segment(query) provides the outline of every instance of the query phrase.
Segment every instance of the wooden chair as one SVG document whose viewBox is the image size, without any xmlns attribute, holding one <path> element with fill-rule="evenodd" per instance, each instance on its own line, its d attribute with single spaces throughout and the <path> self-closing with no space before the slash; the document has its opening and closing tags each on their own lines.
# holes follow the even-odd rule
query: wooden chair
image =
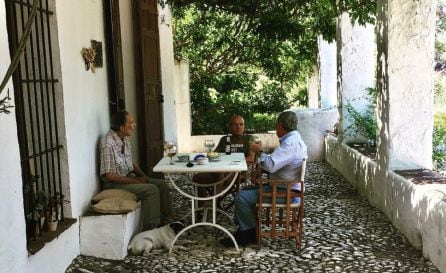
<svg viewBox="0 0 446 273">
<path fill-rule="evenodd" d="M 294 236 L 297 250 L 301 248 L 303 222 L 304 202 L 304 181 L 306 166 L 306 159 L 302 163 L 300 179 L 290 180 L 285 180 L 263 179 L 259 181 L 259 200 L 257 204 L 257 242 L 259 250 L 261 245 L 261 239 L 264 237 L 269 237 L 273 239 L 277 237 L 284 237 L 287 239 Z M 300 184 L 300 191 L 293 190 L 292 187 L 295 183 Z M 292 203 L 293 197 L 300 197 L 300 202 L 296 203 Z M 271 186 L 271 191 L 265 191 L 265 185 Z"/>
<path fill-rule="evenodd" d="M 229 211 L 229 210 L 234 204 L 234 200 L 237 193 L 243 188 L 252 185 L 256 185 L 257 183 L 257 173 L 259 166 L 256 162 L 256 160 L 252 162 L 248 161 L 247 164 L 248 169 L 247 171 L 243 173 L 238 177 L 236 182 L 230 190 L 220 198 L 219 199 L 218 206 L 224 210 L 225 211 Z M 222 201 L 229 195 L 231 195 L 231 200 L 223 206 Z"/>
</svg>

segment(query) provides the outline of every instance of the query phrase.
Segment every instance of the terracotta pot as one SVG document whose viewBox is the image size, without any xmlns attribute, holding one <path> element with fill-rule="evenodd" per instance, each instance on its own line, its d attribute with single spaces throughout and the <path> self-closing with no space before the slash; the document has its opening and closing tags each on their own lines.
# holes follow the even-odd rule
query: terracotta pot
<svg viewBox="0 0 446 273">
<path fill-rule="evenodd" d="M 58 221 L 51 221 L 53 222 L 48 221 L 47 223 L 48 231 L 56 231 L 57 229 Z"/>
</svg>

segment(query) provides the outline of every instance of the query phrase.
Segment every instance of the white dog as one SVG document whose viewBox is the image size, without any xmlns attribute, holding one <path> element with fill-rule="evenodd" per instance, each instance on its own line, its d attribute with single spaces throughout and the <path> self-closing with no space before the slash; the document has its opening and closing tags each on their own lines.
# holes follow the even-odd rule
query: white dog
<svg viewBox="0 0 446 273">
<path fill-rule="evenodd" d="M 138 255 L 142 254 L 147 257 L 152 249 L 161 249 L 159 248 L 169 249 L 173 240 L 178 232 L 179 232 L 184 228 L 184 224 L 180 222 L 175 222 L 170 224 L 154 229 L 142 232 L 135 235 L 130 242 L 128 246 L 128 251 L 133 254 Z"/>
</svg>

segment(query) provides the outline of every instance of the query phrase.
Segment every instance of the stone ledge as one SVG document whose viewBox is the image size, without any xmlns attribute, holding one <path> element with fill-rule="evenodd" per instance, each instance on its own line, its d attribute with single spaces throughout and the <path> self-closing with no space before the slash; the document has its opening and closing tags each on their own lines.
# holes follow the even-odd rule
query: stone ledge
<svg viewBox="0 0 446 273">
<path fill-rule="evenodd" d="M 128 213 L 120 214 L 101 214 L 88 212 L 84 215 L 80 217 L 80 254 L 84 255 L 116 260 L 123 259 L 127 256 L 127 246 L 132 236 L 140 230 L 140 213 L 141 209 L 137 208 L 136 210 Z"/>
<path fill-rule="evenodd" d="M 424 256 L 429 259 L 442 272 L 446 272 L 446 261 L 445 257 L 446 249 L 446 216 L 446 204 L 443 200 L 446 195 L 446 184 L 416 184 L 404 177 L 388 169 L 384 170 L 379 168 L 377 163 L 348 146 L 337 142 L 337 140 L 325 137 L 326 160 L 332 167 L 336 169 L 368 200 L 370 204 L 381 210 L 398 230 L 404 235 L 415 248 L 422 249 Z"/>
</svg>

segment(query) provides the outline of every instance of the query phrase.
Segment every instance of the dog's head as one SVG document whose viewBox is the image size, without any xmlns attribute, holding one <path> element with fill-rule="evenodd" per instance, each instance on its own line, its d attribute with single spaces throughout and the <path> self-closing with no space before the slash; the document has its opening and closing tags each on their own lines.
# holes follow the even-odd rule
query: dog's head
<svg viewBox="0 0 446 273">
<path fill-rule="evenodd" d="M 169 225 L 175 233 L 176 234 L 178 234 L 184 227 L 184 223 L 180 221 L 175 221 L 177 222 L 170 223 Z"/>
</svg>

